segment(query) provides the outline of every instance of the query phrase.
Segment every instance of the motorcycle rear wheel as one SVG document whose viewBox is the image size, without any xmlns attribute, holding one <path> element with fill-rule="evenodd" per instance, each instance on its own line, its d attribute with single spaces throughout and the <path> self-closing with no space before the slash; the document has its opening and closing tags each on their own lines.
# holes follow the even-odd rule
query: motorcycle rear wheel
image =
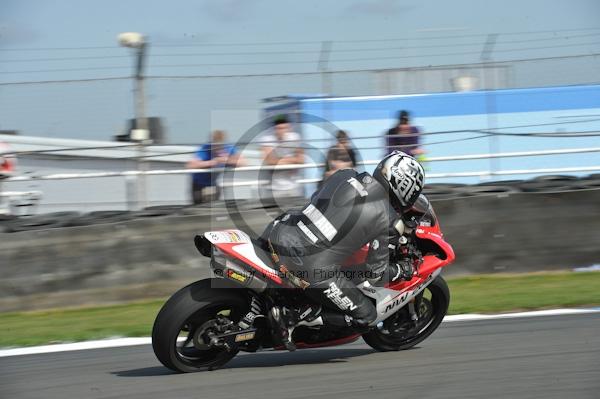
<svg viewBox="0 0 600 399">
<path fill-rule="evenodd" d="M 439 275 L 425 290 L 424 295 L 428 303 L 431 307 L 431 315 L 415 333 L 408 336 L 377 330 L 373 330 L 367 333 L 363 334 L 363 338 L 368 345 L 379 351 L 395 351 L 408 349 L 418 344 L 431 335 L 439 326 L 446 314 L 449 305 L 450 297 L 448 286 L 444 279 Z"/>
<path fill-rule="evenodd" d="M 213 287 L 215 280 L 208 279 L 195 282 L 179 290 L 163 306 L 154 323 L 152 334 L 152 344 L 155 355 L 162 364 L 170 369 L 181 373 L 211 370 L 221 367 L 235 356 L 238 351 L 212 347 L 207 349 L 200 349 L 194 346 L 194 336 L 198 329 L 220 316 L 226 317 L 235 322 L 239 321 L 248 307 L 248 302 L 244 290 L 238 289 L 225 288 L 222 280 L 217 280 L 218 288 Z"/>
</svg>

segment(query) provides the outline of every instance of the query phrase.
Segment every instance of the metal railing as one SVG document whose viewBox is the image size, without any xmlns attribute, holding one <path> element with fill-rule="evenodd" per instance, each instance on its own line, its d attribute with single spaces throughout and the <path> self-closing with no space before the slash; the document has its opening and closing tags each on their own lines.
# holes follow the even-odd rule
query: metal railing
<svg viewBox="0 0 600 399">
<path fill-rule="evenodd" d="M 147 176 L 170 175 L 177 175 L 194 173 L 237 172 L 294 170 L 322 168 L 326 165 L 322 163 L 304 163 L 306 164 L 244 166 L 232 168 L 188 169 L 156 170 L 133 170 L 109 172 L 69 173 L 59 173 L 44 175 L 29 174 L 22 176 L 14 176 L 4 180 L 8 182 L 15 181 L 85 179 L 93 178 L 116 177 L 133 177 L 143 175 Z M 456 177 L 483 177 L 509 175 L 557 173 L 591 172 L 600 170 L 600 165 L 596 166 L 584 166 L 580 167 L 523 169 L 491 171 L 490 170 L 442 173 L 429 173 L 426 178 L 430 179 Z M 580 148 L 499 153 L 491 154 L 472 154 L 452 156 L 431 157 L 426 160 L 427 163 L 454 161 L 479 160 L 494 158 L 524 157 L 558 155 L 600 152 L 600 147 L 591 147 L 587 148 Z M 266 180 L 254 180 L 225 183 L 231 186 L 257 186 L 261 184 L 269 184 Z M 357 163 L 361 165 L 376 165 L 381 160 L 368 160 Z M 297 183 L 306 184 L 317 182 L 321 179 L 299 179 Z"/>
<path fill-rule="evenodd" d="M 3 205 L 11 205 L 9 209 L 16 209 L 13 204 L 32 204 L 34 209 L 43 212 L 68 209 L 84 211 L 118 209 L 138 210 L 151 205 L 160 205 L 171 204 L 182 205 L 189 204 L 188 193 L 188 183 L 181 177 L 195 173 L 221 173 L 221 180 L 217 180 L 217 184 L 223 189 L 223 197 L 231 199 L 255 198 L 261 186 L 269 185 L 270 181 L 259 172 L 269 171 L 298 170 L 313 170 L 295 180 L 300 185 L 312 185 L 321 181 L 321 173 L 324 163 L 317 162 L 289 165 L 260 165 L 260 154 L 250 149 L 247 158 L 254 165 L 231 168 L 191 169 L 183 168 L 184 160 L 170 162 L 176 169 L 158 169 L 163 164 L 154 164 L 154 168 L 146 170 L 127 170 L 62 173 L 31 173 L 12 176 L 2 180 L 10 190 L 0 197 L 0 213 Z M 432 168 L 426 174 L 428 184 L 437 181 L 459 183 L 476 179 L 490 181 L 493 177 L 553 174 L 580 174 L 600 171 L 600 161 L 589 157 L 578 165 L 572 162 L 563 166 L 541 167 L 541 165 L 499 170 L 481 169 L 460 169 L 445 165 L 441 168 Z M 431 165 L 438 163 L 479 161 L 489 159 L 561 156 L 588 153 L 592 154 L 600 152 L 600 146 L 589 147 L 494 153 L 480 153 L 446 156 L 428 157 L 425 163 Z M 139 196 L 135 184 L 140 176 L 148 177 L 155 176 L 152 187 L 145 187 L 144 195 Z M 87 185 L 72 184 L 68 186 L 54 185 L 53 181 L 89 181 Z M 379 163 L 380 159 L 372 159 L 358 162 L 358 166 L 371 167 Z M 104 178 L 122 178 L 122 183 L 112 180 L 109 184 L 93 181 Z M 165 196 L 163 191 L 156 189 L 164 184 L 170 185 L 170 192 Z M 115 159 L 108 157 L 95 165 L 102 169 L 102 162 Z M 27 194 L 35 190 L 35 201 Z M 169 180 L 167 176 L 181 176 L 176 180 Z M 24 208 L 18 208 L 20 213 L 26 212 L 33 213 Z M 148 201 L 140 201 L 147 195 Z M 128 168 L 124 162 L 122 168 Z M 44 201 L 40 200 L 43 192 Z"/>
</svg>

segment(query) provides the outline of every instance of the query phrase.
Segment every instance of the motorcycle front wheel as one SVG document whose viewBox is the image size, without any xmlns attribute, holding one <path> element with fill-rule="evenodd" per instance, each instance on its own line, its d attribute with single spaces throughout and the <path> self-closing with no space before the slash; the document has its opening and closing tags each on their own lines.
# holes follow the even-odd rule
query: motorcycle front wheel
<svg viewBox="0 0 600 399">
<path fill-rule="evenodd" d="M 236 355 L 238 351 L 198 345 L 198 336 L 202 333 L 201 329 L 215 320 L 227 318 L 234 322 L 239 321 L 248 307 L 247 299 L 243 289 L 215 288 L 213 283 L 215 280 L 208 279 L 195 282 L 181 289 L 170 298 L 163 306 L 155 320 L 152 333 L 152 344 L 155 355 L 162 364 L 168 368 L 177 372 L 193 372 L 211 370 L 221 367 Z M 217 283 L 223 286 L 222 280 Z"/>
<path fill-rule="evenodd" d="M 411 321 L 406 306 L 397 313 L 385 321 L 382 329 L 376 329 L 364 334 L 363 338 L 368 345 L 379 351 L 395 351 L 408 349 L 416 345 L 421 342 L 434 332 L 439 326 L 446 314 L 448 309 L 450 298 L 449 289 L 444 279 L 440 276 L 430 283 L 424 291 L 420 305 L 416 310 L 420 320 L 416 322 Z"/>
</svg>

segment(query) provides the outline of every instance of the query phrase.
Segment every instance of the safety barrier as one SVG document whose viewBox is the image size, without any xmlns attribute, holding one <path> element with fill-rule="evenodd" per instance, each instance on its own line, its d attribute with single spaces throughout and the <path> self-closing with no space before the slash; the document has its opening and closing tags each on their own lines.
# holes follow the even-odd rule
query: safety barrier
<svg viewBox="0 0 600 399">
<path fill-rule="evenodd" d="M 93 149 L 105 147 L 82 146 L 70 148 L 53 147 L 46 150 L 39 150 L 34 147 L 22 153 L 34 152 L 36 157 L 47 152 L 60 155 L 75 148 L 85 148 L 85 152 L 76 152 L 81 159 L 87 160 L 89 150 L 94 152 L 94 172 L 54 173 L 32 173 L 14 176 L 4 180 L 4 188 L 13 191 L 30 189 L 29 182 L 38 182 L 37 191 L 44 191 L 49 199 L 40 201 L 39 212 L 107 210 L 125 209 L 138 210 L 150 205 L 169 204 L 181 205 L 187 202 L 186 194 L 189 183 L 186 177 L 193 173 L 220 173 L 224 178 L 217 183 L 222 187 L 224 198 L 255 198 L 260 185 L 268 185 L 269 181 L 262 178 L 261 171 L 309 170 L 297 183 L 308 185 L 307 192 L 311 190 L 310 186 L 320 181 L 321 174 L 317 170 L 324 167 L 324 163 L 314 162 L 292 165 L 260 165 L 260 154 L 252 149 L 246 150 L 254 158 L 246 157 L 252 165 L 233 168 L 187 169 L 181 167 L 184 161 L 180 154 L 194 147 L 166 146 L 148 150 L 148 154 L 171 156 L 169 162 L 149 163 L 134 170 L 124 170 L 131 167 L 131 155 L 135 154 L 135 146 L 118 144 L 106 147 L 112 151 L 127 151 L 131 153 L 122 160 L 122 154 L 113 154 L 121 164 L 117 165 L 109 158 L 101 158 L 102 151 Z M 494 170 L 489 169 L 451 170 L 439 172 L 440 168 L 431 166 L 427 174 L 428 188 L 438 181 L 488 181 L 507 176 L 561 174 L 578 174 L 600 172 L 600 165 L 590 165 L 589 156 L 586 164 L 582 163 L 578 166 L 556 166 L 543 168 L 537 167 Z M 600 152 L 600 147 L 590 147 L 494 153 L 484 153 L 431 157 L 426 160 L 427 166 L 438 163 L 478 161 L 489 159 L 540 157 L 555 157 Z M 371 167 L 378 163 L 378 158 L 359 162 L 360 166 Z M 155 189 L 166 184 L 170 185 L 168 198 Z M 76 181 L 78 183 L 52 183 L 59 181 Z M 81 193 L 87 194 L 75 195 L 81 186 Z M 113 170 L 103 170 L 103 165 Z M 110 186 L 110 192 L 102 188 Z M 101 183 L 97 179 L 107 179 Z"/>
<path fill-rule="evenodd" d="M 64 227 L 84 226 L 96 224 L 112 223 L 163 216 L 182 215 L 197 215 L 210 213 L 214 210 L 227 210 L 229 201 L 222 200 L 197 206 L 189 205 L 170 205 L 150 206 L 138 211 L 124 211 L 120 210 L 104 211 L 96 211 L 84 213 L 71 211 L 65 212 L 55 212 L 25 217 L 5 216 L 4 220 L 0 220 L 0 233 L 6 233 Z M 564 175 L 546 175 L 527 180 L 493 181 L 476 185 L 437 183 L 430 184 L 425 187 L 424 192 L 430 200 L 446 200 L 482 196 L 494 196 L 505 197 L 511 194 L 520 193 L 551 193 L 581 191 L 600 189 L 600 174 L 595 174 L 579 178 L 574 176 Z M 259 200 L 234 200 L 236 211 L 244 211 L 261 208 L 264 204 Z M 303 202 L 304 198 L 297 198 L 298 205 Z"/>
<path fill-rule="evenodd" d="M 44 175 L 37 175 L 15 176 L 5 179 L 5 181 L 58 180 L 99 178 L 108 177 L 154 176 L 161 175 L 175 175 L 195 173 L 205 173 L 226 172 L 230 173 L 256 171 L 267 171 L 296 170 L 318 168 L 324 168 L 324 163 L 305 163 L 305 164 L 245 166 L 233 168 L 183 169 L 165 170 L 133 170 L 113 172 L 75 173 L 60 173 Z M 595 166 L 560 168 L 547 168 L 492 171 L 475 171 L 448 173 L 432 173 L 427 175 L 428 179 L 435 179 L 453 177 L 482 177 L 527 174 L 566 173 L 600 171 L 600 166 Z M 426 162 L 477 160 L 496 158 L 525 157 L 600 152 L 600 147 L 593 147 L 589 148 L 579 148 L 555 150 L 498 153 L 494 154 L 475 154 L 455 156 L 435 157 L 428 158 Z M 267 180 L 257 182 L 232 182 L 228 184 L 237 186 L 267 184 Z M 380 160 L 369 160 L 357 163 L 361 165 L 376 165 Z M 297 181 L 302 184 L 312 183 L 320 181 L 313 179 L 304 179 Z"/>
</svg>

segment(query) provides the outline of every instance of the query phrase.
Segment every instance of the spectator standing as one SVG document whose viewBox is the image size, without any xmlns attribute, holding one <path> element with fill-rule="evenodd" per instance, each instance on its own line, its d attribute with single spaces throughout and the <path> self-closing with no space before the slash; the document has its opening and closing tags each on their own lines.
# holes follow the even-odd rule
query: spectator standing
<svg viewBox="0 0 600 399">
<path fill-rule="evenodd" d="M 300 164 L 304 164 L 304 151 L 301 146 L 300 139 L 300 135 L 292 131 L 290 124 L 286 117 L 279 117 L 274 121 L 273 132 L 264 136 L 261 141 L 261 148 L 264 165 L 270 166 Z M 297 182 L 301 178 L 301 174 L 298 169 L 276 170 L 264 169 L 259 174 L 259 180 L 268 180 L 268 184 L 261 185 L 260 192 L 261 198 L 273 198 L 294 197 L 303 196 L 303 187 Z"/>
<path fill-rule="evenodd" d="M 216 130 L 212 133 L 210 142 L 201 146 L 195 154 L 193 159 L 186 164 L 187 169 L 208 169 L 219 168 L 227 166 L 238 166 L 242 161 L 233 144 L 225 144 L 226 134 L 223 130 Z M 220 189 L 216 183 L 219 172 L 213 171 L 202 173 L 194 173 L 192 176 L 192 200 L 194 204 L 206 203 L 218 199 L 220 195 Z"/>
<path fill-rule="evenodd" d="M 10 177 L 14 174 L 16 163 L 15 156 L 11 153 L 11 149 L 7 143 L 0 141 L 0 194 L 2 191 L 2 180 Z M 4 213 L 8 213 L 8 209 L 3 208 L 2 204 L 3 202 L 3 197 L 0 197 L 0 214 Z"/>
<path fill-rule="evenodd" d="M 411 125 L 409 112 L 405 110 L 401 110 L 398 115 L 398 122 L 396 126 L 388 130 L 386 140 L 386 155 L 397 150 L 401 151 L 416 158 L 418 158 L 426 152 L 420 147 L 420 130 L 418 127 Z"/>
<path fill-rule="evenodd" d="M 327 155 L 322 183 L 327 178 L 338 170 L 343 169 L 356 167 L 356 155 L 347 133 L 343 130 L 339 130 L 336 135 L 336 144 L 329 148 Z"/>
</svg>

